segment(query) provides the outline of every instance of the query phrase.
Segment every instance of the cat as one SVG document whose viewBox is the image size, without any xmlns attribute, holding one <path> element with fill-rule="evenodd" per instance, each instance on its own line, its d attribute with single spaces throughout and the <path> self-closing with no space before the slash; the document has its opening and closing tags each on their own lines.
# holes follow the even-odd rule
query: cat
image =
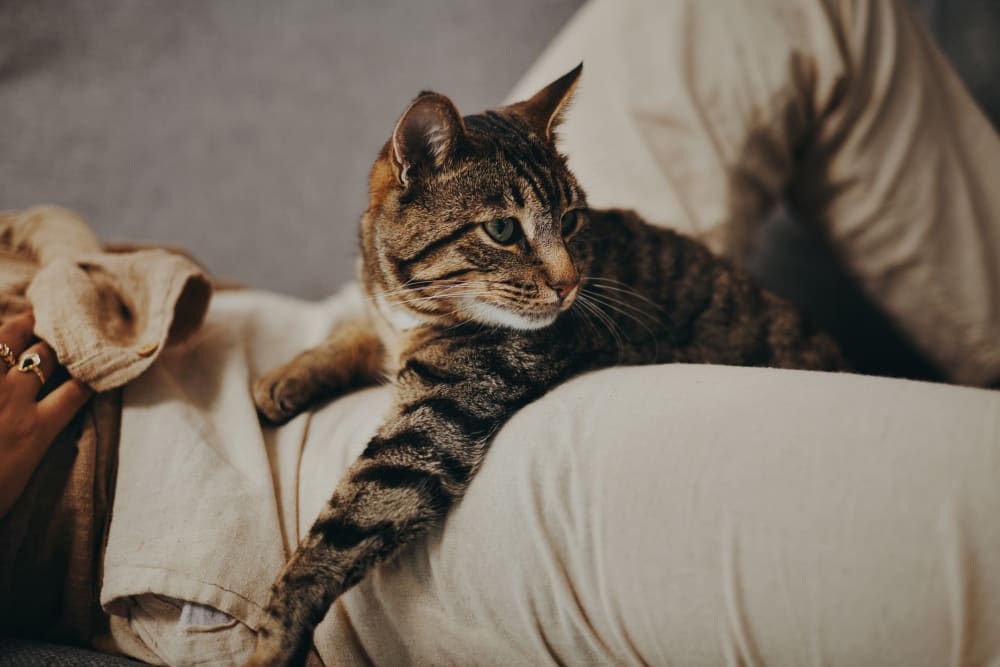
<svg viewBox="0 0 1000 667">
<path fill-rule="evenodd" d="M 395 389 L 395 406 L 342 481 L 272 588 L 251 666 L 301 663 L 311 646 L 312 632 L 335 599 L 377 565 L 432 528 L 461 497 L 482 462 L 494 434 L 517 410 L 575 374 L 610 365 L 685 362 L 828 370 L 847 368 L 835 342 L 809 325 L 788 303 L 756 286 L 749 276 L 715 257 L 701 244 L 667 229 L 651 226 L 630 211 L 588 209 L 585 194 L 557 149 L 555 132 L 582 71 L 582 63 L 526 101 L 463 118 L 447 96 L 422 92 L 403 113 L 370 172 L 370 200 L 361 222 L 361 283 L 371 305 L 368 318 L 339 325 L 323 344 L 264 376 L 253 389 L 261 418 L 277 424 L 351 387 L 389 377 Z"/>
</svg>

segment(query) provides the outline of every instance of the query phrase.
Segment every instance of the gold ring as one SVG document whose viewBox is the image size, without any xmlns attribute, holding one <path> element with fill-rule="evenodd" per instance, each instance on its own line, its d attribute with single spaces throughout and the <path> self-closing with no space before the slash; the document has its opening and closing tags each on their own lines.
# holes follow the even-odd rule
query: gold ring
<svg viewBox="0 0 1000 667">
<path fill-rule="evenodd" d="M 40 367 L 41 363 L 41 357 L 36 353 L 31 353 L 25 352 L 20 358 L 17 365 L 17 370 L 22 373 L 34 373 L 40 381 L 42 386 L 46 384 L 46 379 Z"/>
<path fill-rule="evenodd" d="M 8 369 L 13 367 L 16 365 L 17 361 L 10 347 L 4 343 L 0 343 L 0 358 L 8 365 Z"/>
</svg>

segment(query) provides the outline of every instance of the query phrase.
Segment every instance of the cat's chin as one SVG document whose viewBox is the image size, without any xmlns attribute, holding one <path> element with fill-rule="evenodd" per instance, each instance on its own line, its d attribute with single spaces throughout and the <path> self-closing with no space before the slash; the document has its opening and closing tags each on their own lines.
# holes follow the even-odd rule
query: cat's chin
<svg viewBox="0 0 1000 667">
<path fill-rule="evenodd" d="M 462 312 L 471 320 L 484 324 L 503 327 L 518 330 L 535 330 L 544 328 L 553 324 L 559 315 L 559 310 L 555 308 L 550 312 L 529 315 L 514 312 L 498 306 L 468 298 L 462 300 Z"/>
</svg>

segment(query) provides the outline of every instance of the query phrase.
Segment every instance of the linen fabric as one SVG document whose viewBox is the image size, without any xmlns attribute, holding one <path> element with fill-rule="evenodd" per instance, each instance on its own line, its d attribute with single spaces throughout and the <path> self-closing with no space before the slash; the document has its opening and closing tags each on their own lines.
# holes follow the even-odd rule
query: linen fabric
<svg viewBox="0 0 1000 667">
<path fill-rule="evenodd" d="M 154 362 L 164 346 L 183 340 L 198 327 L 208 307 L 212 284 L 202 270 L 186 258 L 157 249 L 116 254 L 104 250 L 84 220 L 71 211 L 57 206 L 39 206 L 23 211 L 0 213 L 0 321 L 30 309 L 34 312 L 36 334 L 48 343 L 73 375 L 100 392 L 49 448 L 21 496 L 0 523 L 0 626 L 7 632 L 84 645 L 106 630 L 106 619 L 98 605 L 103 544 L 113 496 L 122 385 L 138 376 Z"/>
</svg>

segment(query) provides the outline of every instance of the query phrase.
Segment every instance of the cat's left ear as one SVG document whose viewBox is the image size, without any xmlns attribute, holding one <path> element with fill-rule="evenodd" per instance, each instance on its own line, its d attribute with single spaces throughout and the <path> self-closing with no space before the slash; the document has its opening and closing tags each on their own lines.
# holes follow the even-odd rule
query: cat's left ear
<svg viewBox="0 0 1000 667">
<path fill-rule="evenodd" d="M 461 116 L 450 99 L 437 93 L 423 92 L 410 104 L 397 123 L 391 141 L 391 152 L 399 183 L 405 187 L 417 172 L 431 172 L 442 169 L 456 153 L 465 136 L 465 127 Z"/>
<path fill-rule="evenodd" d="M 567 107 L 577 83 L 582 73 L 583 64 L 582 62 L 572 70 L 558 79 L 551 83 L 528 100 L 513 104 L 509 108 L 520 116 L 534 129 L 548 141 L 552 141 L 554 136 L 553 132 L 556 126 L 561 122 L 563 113 Z"/>
</svg>

